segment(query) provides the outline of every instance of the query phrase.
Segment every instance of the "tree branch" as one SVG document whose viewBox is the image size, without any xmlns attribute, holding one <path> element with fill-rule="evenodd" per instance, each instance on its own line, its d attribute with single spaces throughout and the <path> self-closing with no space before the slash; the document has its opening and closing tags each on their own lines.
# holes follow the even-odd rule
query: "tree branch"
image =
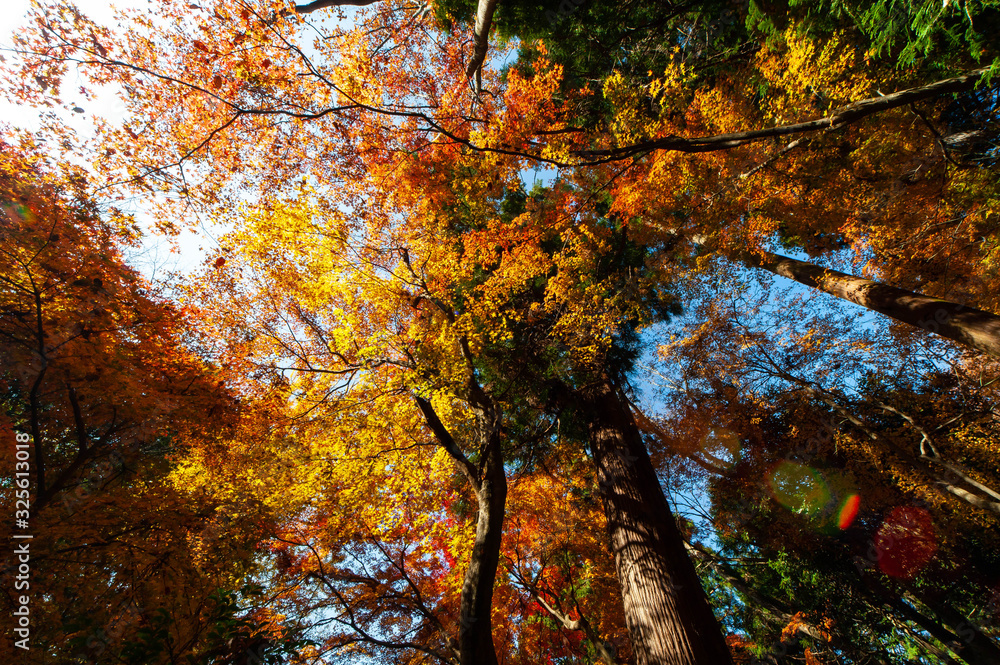
<svg viewBox="0 0 1000 665">
<path fill-rule="evenodd" d="M 455 442 L 453 437 L 441 421 L 428 400 L 415 395 L 414 398 L 424 417 L 427 424 L 440 444 L 456 462 L 463 473 L 472 486 L 473 490 L 478 492 L 481 485 L 478 470 L 464 454 Z"/>
<path fill-rule="evenodd" d="M 474 31 L 474 46 L 472 55 L 466 70 L 467 76 L 471 78 L 474 74 L 478 75 L 485 60 L 488 48 L 488 39 L 493 17 L 498 0 L 479 0 Z M 477 78 L 477 91 L 481 91 L 481 79 Z"/>
<path fill-rule="evenodd" d="M 381 0 L 315 0 L 306 4 L 294 6 L 294 13 L 301 14 L 306 14 L 323 9 L 331 7 L 348 6 L 368 6 Z"/>
<path fill-rule="evenodd" d="M 878 97 L 861 100 L 836 110 L 828 116 L 814 120 L 764 129 L 695 138 L 685 138 L 674 135 L 622 147 L 599 150 L 579 150 L 572 153 L 576 156 L 587 158 L 601 158 L 606 161 L 632 158 L 657 150 L 664 150 L 691 153 L 707 152 L 724 150 L 771 138 L 817 131 L 827 131 L 851 124 L 877 113 L 907 105 L 943 94 L 963 91 L 972 88 L 987 70 L 983 68 L 952 78 Z"/>
</svg>

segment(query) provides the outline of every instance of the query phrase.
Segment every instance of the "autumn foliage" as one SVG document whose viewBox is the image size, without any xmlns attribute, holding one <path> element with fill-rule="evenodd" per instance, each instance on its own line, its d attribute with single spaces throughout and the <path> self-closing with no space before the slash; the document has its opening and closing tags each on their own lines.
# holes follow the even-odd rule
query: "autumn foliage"
<svg viewBox="0 0 1000 665">
<path fill-rule="evenodd" d="M 957 9 L 876 7 L 871 14 L 846 7 L 622 4 L 623 26 L 608 26 L 598 2 L 551 10 L 547 29 L 531 24 L 540 7 L 482 2 L 473 18 L 459 2 L 194 3 L 166 1 L 122 12 L 118 27 L 101 26 L 69 4 L 35 5 L 0 67 L 5 95 L 16 103 L 82 114 L 111 90 L 125 111 L 117 120 L 96 117 L 86 140 L 52 116 L 34 133 L 6 128 L 0 146 L 0 328 L 3 439 L 29 432 L 32 442 L 32 662 L 225 663 L 271 662 L 616 663 L 991 663 L 1000 654 L 995 603 L 1000 474 L 997 458 L 997 360 L 934 335 L 937 329 L 893 314 L 915 293 L 935 299 L 949 321 L 962 309 L 985 313 L 974 333 L 998 341 L 998 101 L 990 48 L 974 26 L 995 21 L 995 2 Z M 832 278 L 831 269 L 897 288 L 893 303 L 785 286 L 764 271 L 778 252 Z M 197 268 L 165 277 L 140 270 L 143 243 L 200 228 L 206 249 Z M 897 12 L 924 31 L 893 51 L 905 29 L 891 21 L 879 37 L 869 21 Z M 958 40 L 938 54 L 928 34 Z M 4 443 L 2 469 L 15 468 L 14 449 Z"/>
</svg>

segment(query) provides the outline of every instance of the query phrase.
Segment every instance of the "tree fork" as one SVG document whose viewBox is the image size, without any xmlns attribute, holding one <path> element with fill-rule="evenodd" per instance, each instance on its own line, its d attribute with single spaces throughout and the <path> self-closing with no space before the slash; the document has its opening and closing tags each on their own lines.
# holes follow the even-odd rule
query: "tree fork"
<svg viewBox="0 0 1000 665">
<path fill-rule="evenodd" d="M 507 486 L 502 449 L 502 413 L 473 381 L 472 384 L 482 452 L 482 459 L 478 468 L 463 454 L 451 434 L 440 420 L 429 401 L 417 395 L 415 400 L 435 438 L 457 464 L 475 494 L 477 502 L 476 532 L 468 567 L 465 574 L 460 599 L 460 617 L 458 650 L 460 665 L 497 665 L 498 661 L 492 634 L 492 622 L 491 618 L 493 589 L 499 564 L 507 490 Z"/>
<path fill-rule="evenodd" d="M 607 519 L 607 529 L 622 593 L 625 615 L 638 665 L 726 665 L 732 663 L 730 652 L 693 565 L 687 554 L 683 538 L 671 512 L 633 416 L 616 386 L 605 376 L 596 383 L 576 391 L 576 404 L 588 420 L 590 444 Z"/>
<path fill-rule="evenodd" d="M 477 490 L 478 514 L 474 544 L 461 592 L 459 646 L 461 665 L 496 665 L 498 661 L 492 634 L 492 623 L 491 618 L 493 590 L 499 562 L 499 554 L 503 532 L 503 523 L 507 489 L 506 479 L 501 450 L 501 439 L 499 423 L 495 421 L 485 424 L 488 430 L 480 483 Z"/>
</svg>

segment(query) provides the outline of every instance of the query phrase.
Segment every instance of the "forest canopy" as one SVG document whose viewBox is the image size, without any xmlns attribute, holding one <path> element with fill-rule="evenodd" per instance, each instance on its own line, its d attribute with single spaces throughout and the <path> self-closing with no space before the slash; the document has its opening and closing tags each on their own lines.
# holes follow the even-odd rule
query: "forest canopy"
<svg viewBox="0 0 1000 665">
<path fill-rule="evenodd" d="M 997 0 L 926 2 L 715 2 L 456 0 L 156 1 L 99 22 L 86 7 L 50 0 L 35 3 L 1 52 L 0 83 L 6 102 L 39 112 L 31 128 L 0 124 L 0 451 L 10 550 L 1 573 L 8 663 L 248 664 L 273 663 L 716 665 L 743 663 L 987 665 L 1000 663 L 1000 31 Z M 165 271 L 146 257 L 157 242 L 195 258 L 191 269 Z"/>
</svg>

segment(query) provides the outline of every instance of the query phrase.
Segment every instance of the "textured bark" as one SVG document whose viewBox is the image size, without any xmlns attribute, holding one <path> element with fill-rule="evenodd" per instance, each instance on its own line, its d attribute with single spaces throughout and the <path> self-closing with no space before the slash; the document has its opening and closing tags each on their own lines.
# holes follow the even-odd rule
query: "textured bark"
<svg viewBox="0 0 1000 665">
<path fill-rule="evenodd" d="M 734 257 L 750 267 L 761 268 L 888 316 L 995 356 L 1000 356 L 1000 316 L 964 305 L 934 298 L 825 268 L 806 262 L 765 252 L 763 257 L 747 252 Z"/>
<path fill-rule="evenodd" d="M 497 665 L 498 661 L 492 635 L 491 615 L 493 591 L 500 555 L 507 488 L 502 449 L 502 418 L 499 410 L 477 384 L 471 383 L 472 402 L 479 428 L 481 459 L 478 467 L 470 462 L 439 418 L 428 401 L 418 396 L 414 398 L 439 444 L 455 461 L 474 492 L 477 500 L 477 521 L 475 538 L 461 593 L 458 653 L 461 665 Z"/>
<path fill-rule="evenodd" d="M 485 60 L 487 55 L 489 34 L 492 24 L 492 20 L 498 0 L 479 0 L 477 9 L 474 33 L 474 43 L 473 52 L 467 67 L 467 76 L 471 77 L 478 72 Z"/>
<path fill-rule="evenodd" d="M 492 635 L 491 615 L 493 591 L 499 560 L 507 487 L 501 452 L 501 439 L 499 422 L 490 423 L 482 468 L 480 486 L 476 493 L 478 501 L 478 515 L 475 539 L 469 565 L 465 575 L 461 596 L 459 646 L 461 665 L 496 665 L 498 661 Z"/>
<path fill-rule="evenodd" d="M 577 391 L 577 401 L 583 416 L 589 419 L 589 438 L 607 519 L 607 529 L 622 593 L 625 615 L 638 665 L 724 665 L 732 663 L 730 653 L 684 544 L 630 410 L 620 393 L 608 378 Z"/>
</svg>

